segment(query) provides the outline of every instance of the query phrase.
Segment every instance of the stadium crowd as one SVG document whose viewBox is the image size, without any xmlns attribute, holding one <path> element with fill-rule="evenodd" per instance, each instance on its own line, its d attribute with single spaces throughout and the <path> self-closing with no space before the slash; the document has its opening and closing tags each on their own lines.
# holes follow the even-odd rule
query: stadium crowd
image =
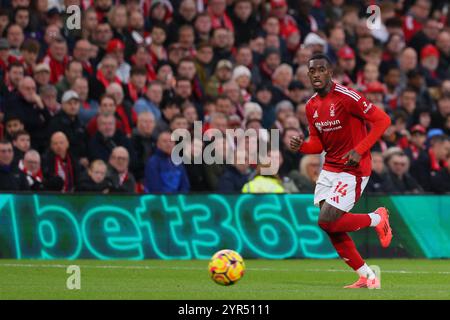
<svg viewBox="0 0 450 320">
<path fill-rule="evenodd" d="M 101 192 L 157 193 L 186 192 L 312 192 L 323 161 L 321 155 L 303 155 L 289 150 L 289 139 L 295 135 L 309 136 L 304 106 L 313 93 L 308 76 L 308 59 L 316 52 L 326 53 L 334 64 L 334 81 L 358 90 L 390 115 L 392 124 L 372 150 L 373 173 L 367 188 L 369 192 L 399 193 L 450 192 L 450 4 L 445 1 L 418 0 L 376 1 L 305 0 L 0 0 L 0 156 L 0 191 Z M 270 176 L 260 174 L 263 164 L 176 164 L 170 156 L 175 145 L 170 133 L 178 128 L 192 130 L 195 120 L 203 121 L 202 131 L 213 128 L 224 132 L 228 128 L 280 129 L 280 150 L 271 150 L 281 164 L 278 174 Z M 225 157 L 226 151 L 232 149 L 236 158 L 242 150 L 236 148 L 236 142 L 224 138 L 212 140 L 218 157 Z M 381 14 L 374 28 L 366 10 L 370 4 L 378 4 Z M 81 28 L 71 27 L 77 17 L 65 11 L 71 4 L 81 7 Z M 201 154 L 207 143 L 195 137 L 190 142 L 194 158 Z"/>
</svg>

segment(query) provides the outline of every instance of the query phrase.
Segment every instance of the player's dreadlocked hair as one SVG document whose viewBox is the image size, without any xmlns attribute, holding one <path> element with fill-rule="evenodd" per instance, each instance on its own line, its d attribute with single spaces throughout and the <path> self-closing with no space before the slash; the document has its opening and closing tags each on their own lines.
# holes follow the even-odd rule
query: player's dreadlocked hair
<svg viewBox="0 0 450 320">
<path fill-rule="evenodd" d="M 325 54 L 321 53 L 316 53 L 318 54 L 315 54 L 310 58 L 308 62 L 313 60 L 317 60 L 321 59 L 326 60 L 329 67 L 333 66 L 332 65 L 332 63 L 329 57 Z"/>
</svg>

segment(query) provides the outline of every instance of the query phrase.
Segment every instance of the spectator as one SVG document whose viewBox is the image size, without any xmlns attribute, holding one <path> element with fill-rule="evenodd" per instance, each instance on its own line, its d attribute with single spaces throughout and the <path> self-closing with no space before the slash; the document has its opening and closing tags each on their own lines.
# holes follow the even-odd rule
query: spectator
<svg viewBox="0 0 450 320">
<path fill-rule="evenodd" d="M 148 159 L 154 152 L 156 147 L 156 143 L 154 135 L 155 123 L 155 118 L 152 112 L 143 112 L 138 115 L 137 124 L 136 128 L 133 130 L 132 141 L 133 148 L 136 152 L 136 166 L 134 172 L 134 174 L 138 182 L 142 181 L 144 177 L 145 164 L 146 164 Z"/>
<path fill-rule="evenodd" d="M 107 165 L 101 160 L 94 160 L 89 166 L 87 172 L 83 173 L 80 178 L 79 184 L 76 191 L 83 192 L 109 193 L 112 188 L 112 184 L 111 180 L 106 177 L 107 171 Z"/>
<path fill-rule="evenodd" d="M 33 78 L 36 82 L 36 84 L 39 88 L 50 84 L 50 68 L 47 64 L 43 63 L 38 63 L 34 69 L 33 76 Z"/>
<path fill-rule="evenodd" d="M 71 90 L 75 91 L 78 95 L 80 100 L 80 107 L 79 118 L 82 124 L 86 126 L 89 122 L 98 112 L 99 105 L 96 99 L 89 99 L 89 88 L 88 81 L 85 77 L 80 77 L 75 80 L 71 88 Z"/>
<path fill-rule="evenodd" d="M 45 107 L 52 118 L 60 111 L 61 107 L 60 103 L 58 103 L 57 94 L 57 90 L 54 85 L 49 84 L 45 85 L 44 85 L 39 88 L 39 94 Z"/>
<path fill-rule="evenodd" d="M 446 167 L 442 167 L 435 175 L 431 177 L 431 184 L 433 187 L 434 192 L 441 193 L 450 193 L 450 153 L 448 153 L 446 160 L 447 165 Z"/>
<path fill-rule="evenodd" d="M 162 82 L 157 81 L 150 82 L 144 95 L 136 101 L 133 108 L 136 113 L 139 114 L 143 112 L 152 112 L 156 120 L 159 120 L 161 117 L 161 112 L 160 108 L 163 97 L 163 91 L 164 91 Z"/>
<path fill-rule="evenodd" d="M 4 120 L 5 124 L 5 137 L 8 141 L 12 141 L 14 136 L 20 131 L 24 130 L 24 125 L 20 118 L 14 114 L 11 114 L 6 116 Z"/>
<path fill-rule="evenodd" d="M 190 192 L 198 192 L 211 191 L 208 187 L 207 183 L 206 172 L 206 166 L 203 160 L 203 142 L 199 139 L 194 138 L 192 141 L 187 141 L 187 148 L 185 149 L 188 153 L 187 157 L 189 161 L 184 161 L 184 166 L 186 170 L 190 186 Z M 182 155 L 185 156 L 185 154 Z"/>
<path fill-rule="evenodd" d="M 118 80 L 122 83 L 128 83 L 131 68 L 130 64 L 126 62 L 124 58 L 125 46 L 124 42 L 116 38 L 109 40 L 106 50 L 106 53 L 112 57 L 116 60 L 118 65 L 115 74 Z"/>
<path fill-rule="evenodd" d="M 49 111 L 45 109 L 41 98 L 36 91 L 36 85 L 34 81 L 31 77 L 26 77 L 19 82 L 18 93 L 12 96 L 8 99 L 5 117 L 12 113 L 17 116 L 24 124 L 25 130 L 30 133 L 32 147 L 40 152 L 46 147 L 46 131 L 47 123 L 50 117 Z"/>
<path fill-rule="evenodd" d="M 94 136 L 90 140 L 88 146 L 88 157 L 90 161 L 100 159 L 106 162 L 109 160 L 111 153 L 115 147 L 122 146 L 126 148 L 130 155 L 130 162 L 133 167 L 134 164 L 135 156 L 132 148 L 131 141 L 120 131 L 116 129 L 116 119 L 111 113 L 101 113 L 97 118 L 97 124 L 98 130 Z"/>
<path fill-rule="evenodd" d="M 385 154 L 385 161 L 387 165 L 388 169 L 388 182 L 386 182 L 384 187 L 388 189 L 390 193 L 416 193 L 423 192 L 423 190 L 416 180 L 408 173 L 409 167 L 410 162 L 408 157 L 399 149 L 388 149 Z M 389 187 L 385 186 L 390 183 Z"/>
<path fill-rule="evenodd" d="M 170 123 L 173 118 L 181 112 L 180 108 L 176 100 L 169 100 L 171 101 L 167 101 L 163 102 L 161 109 L 161 117 L 157 122 L 155 130 L 155 136 L 159 136 L 160 132 L 166 131 L 170 129 Z"/>
<path fill-rule="evenodd" d="M 285 193 L 286 191 L 281 179 L 276 173 L 278 169 L 282 162 L 281 154 L 277 151 L 272 150 L 266 159 L 262 160 L 258 163 L 256 170 L 256 176 L 245 184 L 242 189 L 242 193 Z M 265 173 L 264 169 L 271 171 Z"/>
<path fill-rule="evenodd" d="M 109 164 L 108 168 L 107 177 L 111 180 L 112 184 L 112 190 L 115 192 L 131 193 L 135 192 L 136 186 L 136 181 L 133 175 L 129 170 L 130 161 L 130 157 L 129 153 L 127 149 L 119 146 L 114 148 L 111 153 L 109 160 Z"/>
<path fill-rule="evenodd" d="M 11 165 L 14 157 L 13 148 L 10 142 L 5 140 L 1 140 L 0 143 L 0 191 L 15 191 L 28 190 L 29 188 L 25 175 L 21 172 L 18 171 Z"/>
<path fill-rule="evenodd" d="M 248 154 L 245 150 L 237 150 L 234 156 L 234 160 L 233 164 L 227 166 L 222 175 L 219 179 L 220 183 L 218 185 L 217 191 L 224 193 L 237 193 L 241 191 L 249 179 L 250 169 Z"/>
<path fill-rule="evenodd" d="M 171 135 L 169 131 L 164 131 L 159 134 L 157 141 L 157 148 L 154 154 L 148 159 L 145 170 L 145 191 L 151 193 L 163 193 L 186 192 L 190 191 L 190 186 L 186 171 L 183 164 L 175 165 L 171 158 L 171 154 L 174 147 L 174 143 L 171 139 Z"/>
<path fill-rule="evenodd" d="M 50 83 L 55 84 L 59 82 L 63 78 L 66 67 L 69 61 L 67 43 L 63 38 L 55 38 L 50 44 L 49 49 L 47 55 L 43 58 L 43 63 L 49 65 L 51 73 L 50 74 Z"/>
<path fill-rule="evenodd" d="M 293 136 L 297 136 L 304 137 L 303 133 L 301 132 L 299 128 L 295 128 L 290 126 L 283 131 L 282 138 L 282 142 L 281 151 L 283 158 L 283 162 L 278 173 L 282 176 L 286 176 L 293 170 L 299 167 L 300 161 L 302 157 L 302 154 L 298 152 L 293 152 L 290 147 L 290 140 Z M 292 118 L 296 119 L 295 117 Z"/>
<path fill-rule="evenodd" d="M 73 51 L 73 59 L 76 61 L 80 62 L 82 65 L 83 71 L 83 75 L 87 77 L 89 76 L 93 76 L 94 74 L 94 67 L 90 61 L 91 48 L 92 44 L 86 39 L 79 39 L 75 44 Z"/>
<path fill-rule="evenodd" d="M 380 152 L 371 152 L 372 164 L 372 172 L 369 180 L 365 190 L 370 193 L 387 193 L 393 191 L 393 186 L 387 172 L 386 167 L 384 161 L 383 154 Z M 397 151 L 401 154 L 401 149 Z"/>
<path fill-rule="evenodd" d="M 106 95 L 113 97 L 116 105 L 116 109 L 115 114 L 118 119 L 121 126 L 121 130 L 125 133 L 127 137 L 131 137 L 132 130 L 135 126 L 137 118 L 137 113 L 133 110 L 132 105 L 129 101 L 124 101 L 124 94 L 122 86 L 116 83 L 111 83 L 106 89 Z"/>
<path fill-rule="evenodd" d="M 58 91 L 58 100 L 61 100 L 62 95 L 71 88 L 76 79 L 81 77 L 83 71 L 82 64 L 75 60 L 73 60 L 68 62 L 65 68 L 64 75 L 60 81 L 55 86 Z"/>
<path fill-rule="evenodd" d="M 119 65 L 116 59 L 110 55 L 106 55 L 102 60 L 99 69 L 98 69 L 95 77 L 90 77 L 89 84 L 89 99 L 96 99 L 105 93 L 106 89 L 110 83 L 114 83 L 122 84 L 121 79 L 116 75 Z"/>
<path fill-rule="evenodd" d="M 20 162 L 23 158 L 26 152 L 30 150 L 31 146 L 30 141 L 30 135 L 24 130 L 19 130 L 14 136 L 12 142 L 13 146 L 14 158 L 12 164 L 14 168 L 18 167 L 18 166 Z"/>
<path fill-rule="evenodd" d="M 425 143 L 426 141 L 426 129 L 422 126 L 420 124 L 416 124 L 418 125 L 413 126 L 409 131 L 411 135 L 410 136 L 409 146 L 405 149 L 405 153 L 409 158 L 411 162 L 413 162 L 418 159 L 420 153 L 426 149 Z"/>
<path fill-rule="evenodd" d="M 55 191 L 59 191 L 64 193 L 73 192 L 77 184 L 80 172 L 80 168 L 78 163 L 78 159 L 74 158 L 69 149 L 69 141 L 63 132 L 56 132 L 52 134 L 50 141 L 50 147 L 42 159 L 42 169 L 44 177 L 46 190 Z"/>
<path fill-rule="evenodd" d="M 410 169 L 411 174 L 418 182 L 426 192 L 433 192 L 434 188 L 431 182 L 431 178 L 442 168 L 447 166 L 446 162 L 447 156 L 450 151 L 450 141 L 448 137 L 444 135 L 435 135 L 430 140 L 430 147 L 420 153 L 418 159 L 412 163 L 411 170 Z"/>
<path fill-rule="evenodd" d="M 30 149 L 26 152 L 23 159 L 19 164 L 18 168 L 26 175 L 26 179 L 30 190 L 37 191 L 44 191 L 44 186 L 43 175 L 41 167 L 41 158 L 39 153 L 35 150 Z"/>
<path fill-rule="evenodd" d="M 320 171 L 320 155 L 304 155 L 301 160 L 298 167 L 300 169 L 295 169 L 290 172 L 288 176 L 291 178 L 298 190 L 298 192 L 305 193 L 313 193 Z"/>
<path fill-rule="evenodd" d="M 131 69 L 129 82 L 127 84 L 123 84 L 124 98 L 125 101 L 130 104 L 134 104 L 138 99 L 144 96 L 146 89 L 146 80 L 147 72 L 145 68 L 141 67 L 137 67 L 133 66 Z"/>
<path fill-rule="evenodd" d="M 62 107 L 60 112 L 50 121 L 48 129 L 49 129 L 49 136 L 56 132 L 63 132 L 68 139 L 72 155 L 79 160 L 80 164 L 86 167 L 88 166 L 87 151 L 87 139 L 88 137 L 86 132 L 78 117 L 80 109 L 80 100 L 78 95 L 73 89 L 65 92 L 62 98 Z"/>
<path fill-rule="evenodd" d="M 86 126 L 86 131 L 91 138 L 98 130 L 97 119 L 100 114 L 108 114 L 113 115 L 116 119 L 115 125 L 117 129 L 123 133 L 125 133 L 125 129 L 124 125 L 121 120 L 121 118 L 117 111 L 117 106 L 116 97 L 110 94 L 105 93 L 105 94 L 101 96 L 99 100 L 100 104 L 98 110 L 97 115 L 92 118 Z"/>
<path fill-rule="evenodd" d="M 232 69 L 233 67 L 231 62 L 227 60 L 221 60 L 216 64 L 215 72 L 208 82 L 206 89 L 206 95 L 209 97 L 216 97 L 222 93 L 223 93 L 223 86 L 226 82 L 230 80 L 232 76 Z"/>
</svg>

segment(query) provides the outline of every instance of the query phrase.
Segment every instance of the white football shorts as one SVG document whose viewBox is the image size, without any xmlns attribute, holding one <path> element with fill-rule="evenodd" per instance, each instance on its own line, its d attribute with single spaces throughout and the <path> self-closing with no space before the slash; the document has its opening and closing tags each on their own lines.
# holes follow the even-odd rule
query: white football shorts
<svg viewBox="0 0 450 320">
<path fill-rule="evenodd" d="M 368 182 L 369 177 L 358 177 L 345 172 L 333 172 L 325 170 L 322 170 L 316 184 L 314 198 L 314 205 L 319 206 L 320 201 L 324 200 L 331 205 L 343 211 L 348 212 L 353 208 L 355 204 L 359 199 Z"/>
</svg>

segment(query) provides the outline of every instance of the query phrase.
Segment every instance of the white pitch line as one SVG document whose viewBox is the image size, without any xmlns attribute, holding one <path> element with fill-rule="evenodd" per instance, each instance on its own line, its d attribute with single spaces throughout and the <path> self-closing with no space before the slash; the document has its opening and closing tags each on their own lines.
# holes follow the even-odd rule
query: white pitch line
<svg viewBox="0 0 450 320">
<path fill-rule="evenodd" d="M 149 270 L 190 270 L 195 271 L 206 270 L 206 268 L 190 267 L 172 267 L 150 266 L 143 266 L 133 265 L 125 266 L 103 265 L 77 265 L 81 268 L 92 269 L 126 269 Z M 303 270 L 299 269 L 257 268 L 247 268 L 247 270 L 254 271 L 263 271 L 286 272 L 346 272 L 344 273 L 351 272 L 351 270 L 335 269 L 307 269 Z M 0 267 L 25 268 L 67 268 L 70 264 L 65 265 L 61 264 L 31 264 L 9 263 L 0 263 Z M 418 271 L 396 270 L 382 270 L 383 273 L 406 274 L 441 274 L 446 275 L 450 274 L 450 271 Z"/>
</svg>

